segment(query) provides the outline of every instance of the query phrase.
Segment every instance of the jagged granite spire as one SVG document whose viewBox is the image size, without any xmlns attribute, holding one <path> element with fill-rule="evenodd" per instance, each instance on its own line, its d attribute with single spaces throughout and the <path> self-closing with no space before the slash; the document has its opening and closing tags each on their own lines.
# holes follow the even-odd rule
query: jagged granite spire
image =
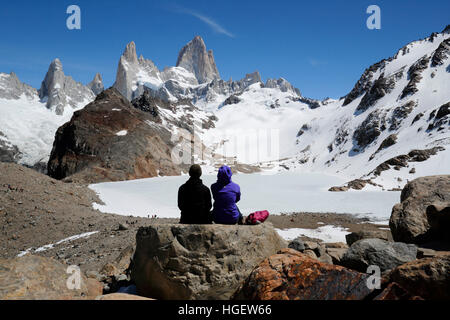
<svg viewBox="0 0 450 320">
<path fill-rule="evenodd" d="M 89 88 L 93 91 L 96 96 L 104 90 L 104 87 L 101 75 L 98 73 L 97 73 L 94 78 L 87 86 Z"/>
<path fill-rule="evenodd" d="M 221 79 L 219 73 L 217 69 L 212 51 L 207 51 L 206 46 L 203 40 L 200 36 L 196 36 L 195 38 L 182 48 L 179 54 L 176 66 L 181 67 L 193 73 L 196 77 L 199 83 L 204 83 L 213 80 Z"/>
<path fill-rule="evenodd" d="M 160 81 L 160 73 L 158 69 L 151 60 L 144 59 L 142 55 L 138 58 L 136 52 L 136 45 L 132 40 L 126 47 L 119 61 L 115 84 L 114 82 L 113 86 L 117 90 L 130 101 L 144 92 L 141 82 L 145 82 L 150 79 L 156 80 L 156 82 Z"/>
<path fill-rule="evenodd" d="M 87 87 L 82 84 L 75 81 L 70 76 L 65 76 L 62 64 L 60 60 L 57 57 L 50 65 L 47 73 L 39 91 L 39 96 L 41 100 L 46 101 L 46 107 L 55 111 L 57 115 L 62 115 L 64 112 L 64 108 L 68 105 L 74 108 L 79 108 L 81 104 L 86 104 L 94 99 L 93 92 Z"/>
</svg>

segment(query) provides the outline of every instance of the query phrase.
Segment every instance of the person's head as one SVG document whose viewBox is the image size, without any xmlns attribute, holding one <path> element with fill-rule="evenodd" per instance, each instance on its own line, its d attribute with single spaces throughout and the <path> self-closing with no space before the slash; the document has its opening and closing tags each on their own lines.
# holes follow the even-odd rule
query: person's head
<svg viewBox="0 0 450 320">
<path fill-rule="evenodd" d="M 200 178 L 202 174 L 202 172 L 201 167 L 197 164 L 195 164 L 191 166 L 189 170 L 189 176 L 193 178 Z"/>
<path fill-rule="evenodd" d="M 226 185 L 231 182 L 232 172 L 230 168 L 228 166 L 224 165 L 219 169 L 218 174 L 218 182 L 224 185 Z"/>
</svg>

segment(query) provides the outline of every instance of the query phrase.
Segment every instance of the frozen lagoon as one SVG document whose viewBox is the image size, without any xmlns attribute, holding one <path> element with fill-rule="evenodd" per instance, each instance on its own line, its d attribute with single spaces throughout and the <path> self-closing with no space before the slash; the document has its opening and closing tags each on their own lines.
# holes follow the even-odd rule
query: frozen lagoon
<svg viewBox="0 0 450 320">
<path fill-rule="evenodd" d="M 372 221 L 385 222 L 389 219 L 393 205 L 400 201 L 400 192 L 370 191 L 328 192 L 329 187 L 344 184 L 348 179 L 317 173 L 284 173 L 280 174 L 234 174 L 232 180 L 241 186 L 242 198 L 238 205 L 243 214 L 247 215 L 254 211 L 266 209 L 272 214 L 299 212 L 314 212 L 347 213 L 369 217 Z M 160 218 L 178 218 L 180 214 L 177 205 L 177 194 L 179 186 L 187 180 L 188 175 L 172 177 L 161 177 L 128 181 L 103 183 L 90 185 L 90 188 L 96 192 L 105 205 L 94 204 L 94 208 L 106 213 L 112 213 L 144 217 L 156 215 Z M 206 175 L 201 177 L 205 185 L 209 187 L 215 182 L 216 176 Z"/>
</svg>

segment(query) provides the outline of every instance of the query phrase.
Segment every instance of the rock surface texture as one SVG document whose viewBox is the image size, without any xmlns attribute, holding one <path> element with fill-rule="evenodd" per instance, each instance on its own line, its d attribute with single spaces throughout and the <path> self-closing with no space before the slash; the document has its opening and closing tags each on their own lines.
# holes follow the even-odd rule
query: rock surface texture
<svg viewBox="0 0 450 320">
<path fill-rule="evenodd" d="M 450 225 L 450 175 L 443 175 L 439 176 L 422 177 L 408 183 L 402 191 L 401 196 L 401 203 L 394 205 L 390 219 L 390 226 L 393 237 L 395 241 L 415 243 L 420 243 L 434 241 L 449 240 L 448 232 Z"/>
<path fill-rule="evenodd" d="M 185 46 L 180 51 L 176 65 L 178 67 L 182 67 L 195 75 L 199 83 L 204 83 L 213 80 L 221 79 L 219 73 L 217 69 L 212 51 L 207 51 L 206 46 L 202 38 L 197 36 Z"/>
<path fill-rule="evenodd" d="M 450 255 L 445 256 L 416 260 L 400 266 L 392 271 L 389 276 L 390 280 L 399 284 L 409 292 L 428 300 L 446 300 L 450 299 Z"/>
<path fill-rule="evenodd" d="M 67 272 L 68 266 L 60 263 L 50 258 L 31 255 L 8 260 L 0 259 L 0 300 L 62 300 L 85 299 L 92 299 L 102 293 L 102 287 L 99 282 L 93 279 L 88 279 L 81 274 L 80 289 L 73 290 L 68 288 L 67 282 L 72 283 L 69 278 L 71 274 Z"/>
<path fill-rule="evenodd" d="M 363 239 L 352 244 L 352 245 L 342 258 L 340 262 L 341 265 L 362 272 L 367 272 L 368 267 L 372 265 L 379 266 L 382 272 L 393 269 L 394 268 L 405 263 L 415 260 L 417 256 L 417 248 L 415 245 L 396 242 L 390 242 L 379 239 Z"/>
<path fill-rule="evenodd" d="M 195 225 L 157 225 L 139 229 L 136 238 L 137 245 L 131 274 L 139 295 L 157 299 L 170 300 L 218 299 L 223 300 L 229 299 L 239 286 L 248 276 L 254 267 L 267 257 L 275 253 L 283 247 L 287 247 L 287 243 L 281 239 L 271 224 L 266 223 L 256 226 Z"/>
<path fill-rule="evenodd" d="M 175 175 L 180 174 L 180 170 L 171 158 L 171 133 L 156 122 L 152 114 L 139 110 L 132 105 L 116 90 L 112 88 L 102 92 L 95 101 L 81 110 L 76 112 L 70 121 L 58 129 L 48 167 L 49 176 L 60 179 L 72 176 L 71 179 L 87 182 L 113 181 L 153 177 L 159 175 Z"/>
<path fill-rule="evenodd" d="M 253 270 L 250 276 L 241 288 L 234 294 L 234 299 L 243 300 L 360 300 L 366 298 L 371 292 L 366 283 L 368 275 L 343 268 L 343 267 L 322 263 L 303 254 L 292 249 L 283 249 L 278 253 L 266 259 Z"/>
</svg>

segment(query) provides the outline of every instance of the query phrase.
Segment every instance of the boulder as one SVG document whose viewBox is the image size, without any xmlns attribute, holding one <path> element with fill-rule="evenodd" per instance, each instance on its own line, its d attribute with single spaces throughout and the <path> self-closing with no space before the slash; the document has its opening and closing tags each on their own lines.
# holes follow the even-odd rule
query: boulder
<svg viewBox="0 0 450 320">
<path fill-rule="evenodd" d="M 402 265 L 392 270 L 389 276 L 390 281 L 397 283 L 411 293 L 427 300 L 450 300 L 450 255 L 445 256 L 440 256 L 416 260 Z"/>
<path fill-rule="evenodd" d="M 0 259 L 0 300 L 62 300 L 85 299 L 92 298 L 102 294 L 102 285 L 94 279 L 88 279 L 80 272 L 81 279 L 80 284 L 80 289 L 69 290 L 67 283 L 73 273 L 67 273 L 69 267 L 53 259 L 32 255 L 26 255 L 22 257 L 11 259 Z"/>
<path fill-rule="evenodd" d="M 350 246 L 354 243 L 359 240 L 366 239 L 380 239 L 388 241 L 391 240 L 388 233 L 390 233 L 386 230 L 360 230 L 362 231 L 353 232 L 349 234 L 346 235 L 346 241 L 348 245 L 349 246 Z"/>
<path fill-rule="evenodd" d="M 368 296 L 371 292 L 366 283 L 368 275 L 364 274 L 341 267 L 323 263 L 309 257 L 297 251 L 290 249 L 283 249 L 278 253 L 266 259 L 255 268 L 249 277 L 241 287 L 236 292 L 233 298 L 237 300 L 361 300 Z"/>
<path fill-rule="evenodd" d="M 438 176 L 422 177 L 409 182 L 403 189 L 401 195 L 401 203 L 397 204 L 393 207 L 390 219 L 390 227 L 394 240 L 409 243 L 423 243 L 437 241 L 448 240 L 448 231 L 450 227 L 450 175 L 442 175 Z"/>
<path fill-rule="evenodd" d="M 267 257 L 272 255 L 282 248 L 287 247 L 287 243 L 281 238 L 269 222 L 255 226 L 197 225 L 165 224 L 155 225 L 139 229 L 136 238 L 136 247 L 131 274 L 132 281 L 136 284 L 138 295 L 165 300 L 183 300 L 206 299 L 224 300 L 229 299 L 239 286 L 248 276 L 254 267 Z"/>
<path fill-rule="evenodd" d="M 379 266 L 382 272 L 389 270 L 406 263 L 415 260 L 417 256 L 417 245 L 394 242 L 390 242 L 380 239 L 364 239 L 356 242 L 349 248 L 340 261 L 340 265 L 362 272 L 367 272 L 367 268 L 372 265 Z"/>
</svg>

